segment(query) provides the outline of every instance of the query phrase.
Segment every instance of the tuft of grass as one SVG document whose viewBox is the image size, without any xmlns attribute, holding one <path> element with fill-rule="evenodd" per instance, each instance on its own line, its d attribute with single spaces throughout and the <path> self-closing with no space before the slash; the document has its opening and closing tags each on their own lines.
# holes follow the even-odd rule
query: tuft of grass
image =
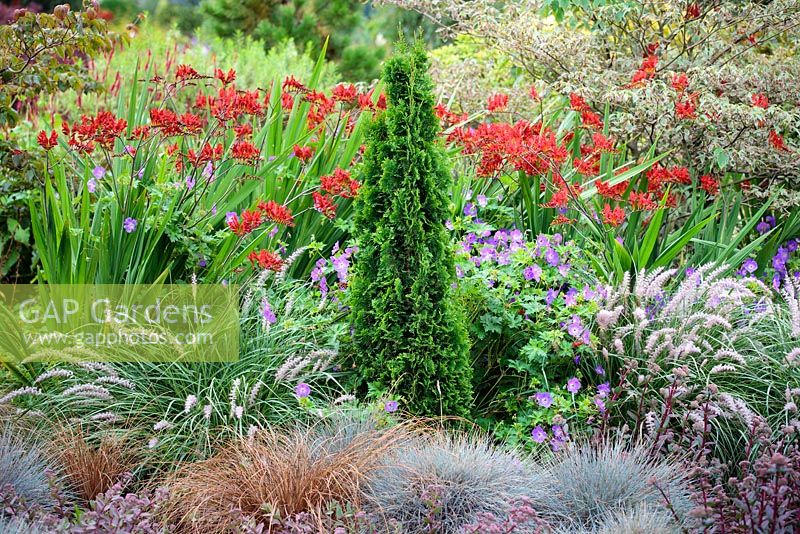
<svg viewBox="0 0 800 534">
<path fill-rule="evenodd" d="M 16 517 L 0 516 L 0 531 L 4 534 L 45 534 L 48 530 L 38 525 L 29 523 L 23 517 Z"/>
<path fill-rule="evenodd" d="M 601 524 L 598 534 L 676 534 L 681 532 L 669 515 L 662 510 L 654 510 L 650 507 L 645 505 L 629 510 L 624 510 L 616 514 L 610 514 Z"/>
<path fill-rule="evenodd" d="M 685 470 L 676 465 L 651 458 L 645 448 L 629 447 L 619 442 L 614 442 L 595 446 L 575 447 L 555 457 L 537 470 L 533 506 L 541 517 L 556 527 L 593 530 L 608 521 L 609 516 L 630 515 L 638 517 L 636 511 L 645 505 L 652 514 L 660 514 L 672 522 L 673 528 L 686 521 L 693 506 L 685 475 Z"/>
<path fill-rule="evenodd" d="M 0 422 L 0 491 L 9 487 L 13 494 L 21 499 L 28 505 L 45 507 L 50 505 L 51 499 L 51 490 L 50 483 L 47 473 L 53 466 L 44 446 L 29 433 L 22 430 L 9 422 Z"/>
<path fill-rule="evenodd" d="M 54 444 L 59 460 L 64 469 L 66 481 L 75 494 L 86 502 L 93 501 L 101 494 L 105 493 L 121 480 L 124 474 L 130 471 L 136 463 L 134 449 L 121 438 L 113 436 L 103 436 L 97 444 L 92 444 L 80 426 L 66 426 L 55 435 Z"/>
<path fill-rule="evenodd" d="M 288 429 L 273 428 L 262 430 L 251 437 L 234 441 L 207 460 L 185 466 L 167 479 L 170 496 L 167 514 L 170 522 L 189 532 L 202 533 L 218 533 L 236 526 L 236 521 L 246 518 L 270 527 L 284 519 L 310 513 L 314 523 L 322 528 L 325 513 L 332 504 L 359 506 L 365 478 L 382 464 L 392 449 L 408 438 L 409 428 L 403 425 L 381 429 L 353 421 L 349 424 L 297 425 Z"/>
<path fill-rule="evenodd" d="M 387 525 L 395 524 L 405 533 L 439 532 L 443 534 L 459 532 L 463 527 L 477 522 L 481 514 L 492 514 L 499 517 L 508 513 L 510 504 L 517 498 L 534 494 L 532 471 L 525 459 L 513 453 L 496 448 L 483 437 L 463 434 L 452 437 L 439 432 L 406 445 L 398 451 L 378 470 L 372 475 L 366 488 L 365 509 Z"/>
</svg>

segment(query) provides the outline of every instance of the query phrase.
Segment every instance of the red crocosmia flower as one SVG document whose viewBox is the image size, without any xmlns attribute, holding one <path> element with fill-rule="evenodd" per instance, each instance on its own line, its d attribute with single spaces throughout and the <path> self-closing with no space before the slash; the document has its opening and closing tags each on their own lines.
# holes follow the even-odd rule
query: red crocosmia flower
<svg viewBox="0 0 800 534">
<path fill-rule="evenodd" d="M 257 252 L 255 250 L 249 254 L 248 258 L 254 269 L 257 264 L 262 269 L 276 271 L 280 271 L 283 265 L 283 260 L 277 255 L 264 249 Z"/>
<path fill-rule="evenodd" d="M 595 176 L 600 174 L 600 157 L 596 154 L 591 154 L 583 159 L 579 158 L 574 158 L 573 162 L 573 166 L 578 173 L 585 176 Z"/>
<path fill-rule="evenodd" d="M 207 96 L 201 93 L 198 93 L 195 98 L 194 104 L 194 108 L 203 109 L 209 106 L 209 100 Z"/>
<path fill-rule="evenodd" d="M 237 226 L 232 228 L 229 220 L 229 225 L 236 235 L 243 236 L 250 233 L 261 225 L 263 221 L 262 217 L 263 217 L 262 213 L 258 210 L 244 210 L 241 215 L 241 221 L 237 220 Z"/>
<path fill-rule="evenodd" d="M 230 69 L 226 74 L 221 69 L 217 68 L 215 71 L 215 78 L 221 81 L 223 85 L 227 85 L 233 82 L 236 78 L 236 74 L 234 69 Z"/>
<path fill-rule="evenodd" d="M 251 91 L 242 91 L 236 92 L 233 101 L 233 108 L 238 113 L 253 115 L 263 115 L 263 111 L 258 90 Z"/>
<path fill-rule="evenodd" d="M 677 73 L 672 76 L 671 81 L 671 87 L 680 93 L 682 93 L 689 87 L 689 82 L 688 77 L 686 73 Z"/>
<path fill-rule="evenodd" d="M 97 144 L 106 150 L 112 150 L 115 140 L 127 127 L 127 122 L 123 119 L 118 119 L 111 113 L 107 111 L 99 111 L 95 117 L 83 115 L 79 123 L 74 123 L 71 128 L 66 122 L 62 127 L 63 132 L 68 138 L 68 145 L 81 152 L 91 153 Z"/>
<path fill-rule="evenodd" d="M 267 219 L 277 224 L 288 226 L 294 226 L 294 220 L 291 211 L 288 207 L 279 204 L 273 200 L 259 202 L 258 208 Z"/>
<path fill-rule="evenodd" d="M 583 97 L 575 93 L 569 93 L 570 104 L 571 108 L 575 111 L 581 112 L 586 111 L 590 111 L 590 108 Z"/>
<path fill-rule="evenodd" d="M 541 102 L 541 97 L 539 94 L 535 85 L 532 85 L 529 92 L 529 96 L 535 101 L 537 102 Z"/>
<path fill-rule="evenodd" d="M 785 143 L 783 137 L 775 131 L 773 130 L 769 132 L 768 137 L 770 145 L 776 150 L 781 151 L 789 151 L 789 149 Z"/>
<path fill-rule="evenodd" d="M 177 80 L 196 79 L 200 77 L 196 70 L 189 66 L 184 64 L 180 64 L 177 68 L 175 76 Z"/>
<path fill-rule="evenodd" d="M 672 182 L 684 185 L 691 185 L 692 182 L 688 168 L 679 166 L 674 166 L 669 168 L 670 178 Z"/>
<path fill-rule="evenodd" d="M 326 175 L 320 177 L 321 188 L 326 192 L 336 196 L 340 196 L 344 198 L 351 198 L 355 196 L 361 184 L 352 178 L 349 172 L 339 168 L 337 168 L 332 175 Z"/>
<path fill-rule="evenodd" d="M 675 112 L 677 117 L 681 119 L 694 120 L 697 116 L 697 93 L 683 94 L 675 103 Z"/>
<path fill-rule="evenodd" d="M 168 156 L 172 156 L 173 154 L 179 150 L 179 146 L 176 142 L 175 144 L 169 145 L 167 148 L 166 152 Z"/>
<path fill-rule="evenodd" d="M 643 52 L 644 57 L 654 56 L 658 50 L 660 46 L 660 42 L 651 42 L 646 45 Z"/>
<path fill-rule="evenodd" d="M 758 33 L 753 33 L 749 35 L 748 35 L 747 39 L 753 46 L 757 45 L 757 39 Z"/>
<path fill-rule="evenodd" d="M 468 114 L 457 114 L 448 110 L 444 105 L 440 104 L 434 107 L 434 109 L 437 117 L 442 120 L 446 124 L 451 125 L 460 123 L 466 121 L 468 117 Z"/>
<path fill-rule="evenodd" d="M 221 143 L 212 148 L 210 144 L 206 142 L 199 153 L 195 153 L 193 149 L 188 149 L 187 157 L 192 164 L 196 167 L 204 166 L 208 162 L 219 160 L 222 156 L 224 152 L 224 148 Z"/>
<path fill-rule="evenodd" d="M 144 140 L 150 137 L 150 127 L 146 125 L 142 125 L 135 128 L 132 132 L 132 138 L 138 140 Z"/>
<path fill-rule="evenodd" d="M 241 138 L 250 136 L 252 134 L 253 130 L 252 126 L 248 123 L 238 125 L 234 127 L 234 131 L 237 138 Z"/>
<path fill-rule="evenodd" d="M 186 113 L 178 117 L 178 121 L 183 130 L 184 134 L 193 134 L 197 133 L 201 131 L 203 127 L 203 121 L 197 116 L 190 113 Z"/>
<path fill-rule="evenodd" d="M 309 90 L 306 87 L 292 75 L 286 77 L 282 84 L 282 90 L 285 91 L 305 92 Z"/>
<path fill-rule="evenodd" d="M 358 95 L 357 103 L 358 107 L 362 110 L 366 110 L 371 109 L 375 106 L 373 106 L 372 97 L 373 91 L 366 93 L 362 93 Z"/>
<path fill-rule="evenodd" d="M 719 192 L 720 184 L 719 180 L 710 175 L 704 175 L 700 177 L 700 187 L 708 193 L 709 195 L 714 196 Z"/>
<path fill-rule="evenodd" d="M 323 92 L 311 90 L 305 94 L 303 98 L 305 101 L 317 104 L 324 102 L 328 99 Z"/>
<path fill-rule="evenodd" d="M 611 153 L 615 152 L 614 144 L 613 140 L 605 136 L 601 133 L 594 133 L 592 136 L 592 140 L 594 145 L 594 149 L 599 152 Z"/>
<path fill-rule="evenodd" d="M 554 192 L 550 200 L 542 205 L 545 207 L 552 208 L 563 208 L 567 207 L 570 197 L 571 197 L 569 189 L 567 187 L 563 187 Z"/>
<path fill-rule="evenodd" d="M 508 102 L 508 95 L 500 93 L 489 96 L 487 109 L 491 112 L 501 111 L 507 108 Z"/>
<path fill-rule="evenodd" d="M 378 98 L 378 100 L 376 104 L 376 108 L 380 110 L 386 110 L 387 106 L 386 97 L 384 93 L 381 93 Z"/>
<path fill-rule="evenodd" d="M 355 102 L 357 99 L 357 88 L 352 84 L 348 84 L 340 83 L 333 88 L 332 93 L 332 97 L 335 101 L 342 102 Z"/>
<path fill-rule="evenodd" d="M 331 219 L 335 217 L 337 205 L 333 203 L 331 198 L 314 190 L 312 196 L 315 210 L 323 214 L 326 218 Z"/>
<path fill-rule="evenodd" d="M 45 131 L 40 131 L 37 137 L 37 141 L 39 145 L 43 148 L 48 151 L 57 145 L 57 131 L 52 131 L 49 137 Z"/>
<path fill-rule="evenodd" d="M 686 20 L 691 20 L 699 18 L 701 13 L 700 6 L 696 3 L 692 3 L 687 6 L 685 16 Z"/>
<path fill-rule="evenodd" d="M 231 152 L 234 159 L 249 162 L 253 162 L 258 158 L 259 152 L 257 148 L 254 145 L 247 141 L 238 141 L 233 144 Z"/>
<path fill-rule="evenodd" d="M 550 226 L 553 227 L 571 224 L 577 221 L 562 214 L 558 214 L 550 223 Z"/>
<path fill-rule="evenodd" d="M 149 111 L 150 119 L 152 127 L 160 129 L 161 133 L 166 136 L 173 136 L 181 134 L 182 128 L 180 124 L 176 113 L 168 109 L 160 109 L 154 108 Z"/>
<path fill-rule="evenodd" d="M 624 221 L 625 217 L 625 212 L 622 208 L 618 206 L 612 209 L 607 202 L 604 206 L 602 213 L 603 217 L 603 222 L 612 226 L 617 227 Z"/>
<path fill-rule="evenodd" d="M 629 185 L 628 181 L 624 181 L 614 185 L 609 185 L 608 183 L 598 180 L 596 183 L 596 187 L 599 195 L 609 199 L 621 200 L 623 195 L 627 189 Z"/>
<path fill-rule="evenodd" d="M 658 57 L 654 55 L 648 55 L 643 61 L 639 69 L 634 74 L 631 81 L 627 87 L 640 87 L 645 85 L 648 80 L 652 79 L 655 75 L 658 61 Z"/>
<path fill-rule="evenodd" d="M 296 157 L 304 163 L 311 159 L 313 152 L 312 148 L 307 146 L 294 145 L 293 149 L 293 153 L 295 157 Z"/>
<path fill-rule="evenodd" d="M 292 94 L 285 92 L 281 94 L 281 106 L 284 111 L 289 112 L 292 110 L 294 103 L 294 98 Z"/>
<path fill-rule="evenodd" d="M 582 125 L 587 128 L 596 129 L 603 129 L 603 123 L 601 118 L 599 114 L 589 110 L 581 111 L 581 117 Z"/>
<path fill-rule="evenodd" d="M 649 193 L 638 193 L 634 191 L 629 194 L 628 200 L 631 206 L 634 210 L 643 211 L 651 210 L 655 209 L 658 205 L 656 201 L 652 199 L 652 195 Z"/>
<path fill-rule="evenodd" d="M 769 101 L 767 96 L 763 94 L 759 93 L 755 93 L 751 95 L 751 100 L 753 107 L 756 107 L 766 109 L 769 107 Z"/>
</svg>

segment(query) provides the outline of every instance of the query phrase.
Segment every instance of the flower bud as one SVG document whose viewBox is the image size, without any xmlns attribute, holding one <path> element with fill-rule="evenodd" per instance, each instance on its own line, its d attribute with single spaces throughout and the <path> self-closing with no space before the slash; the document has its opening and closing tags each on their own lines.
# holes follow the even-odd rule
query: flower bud
<svg viewBox="0 0 800 534">
<path fill-rule="evenodd" d="M 56 18 L 61 21 L 65 20 L 70 11 L 70 4 L 62 4 L 55 7 L 53 13 Z"/>
</svg>

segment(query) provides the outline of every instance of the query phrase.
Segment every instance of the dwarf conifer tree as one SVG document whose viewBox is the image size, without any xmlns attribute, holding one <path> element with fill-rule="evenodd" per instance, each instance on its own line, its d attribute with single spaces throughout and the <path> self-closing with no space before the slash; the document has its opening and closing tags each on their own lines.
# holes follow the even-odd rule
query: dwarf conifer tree
<svg viewBox="0 0 800 534">
<path fill-rule="evenodd" d="M 373 121 L 367 142 L 361 188 L 356 206 L 355 229 L 359 244 L 351 286 L 351 299 L 356 364 L 365 382 L 379 390 L 390 391 L 404 399 L 408 410 L 419 415 L 468 415 L 472 400 L 471 369 L 466 332 L 461 314 L 454 307 L 451 295 L 455 279 L 453 254 L 444 224 L 448 215 L 448 194 L 450 178 L 445 155 L 438 139 L 439 125 L 435 113 L 431 79 L 427 73 L 428 59 L 421 46 L 401 45 L 400 53 L 386 62 L 383 76 L 387 98 L 387 110 Z"/>
</svg>

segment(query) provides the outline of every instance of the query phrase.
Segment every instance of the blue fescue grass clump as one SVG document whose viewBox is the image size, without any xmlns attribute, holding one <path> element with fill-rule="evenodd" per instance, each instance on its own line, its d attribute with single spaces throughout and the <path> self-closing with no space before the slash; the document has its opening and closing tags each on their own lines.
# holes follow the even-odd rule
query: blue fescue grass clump
<svg viewBox="0 0 800 534">
<path fill-rule="evenodd" d="M 47 455 L 39 442 L 23 431 L 8 422 L 0 422 L 0 492 L 9 491 L 28 504 L 46 506 L 51 500 L 50 482 L 47 473 L 50 466 Z"/>
<path fill-rule="evenodd" d="M 647 520 L 666 522 L 679 530 L 678 525 L 688 520 L 688 515 L 693 507 L 684 469 L 670 463 L 652 459 L 644 448 L 628 447 L 618 442 L 595 447 L 589 446 L 577 447 L 557 456 L 537 471 L 533 506 L 539 515 L 553 526 L 580 531 L 585 530 L 593 531 L 609 521 L 609 517 L 618 517 L 622 514 L 632 514 L 644 506 L 648 508 Z"/>
<path fill-rule="evenodd" d="M 481 514 L 506 515 L 513 500 L 534 493 L 532 472 L 527 462 L 516 454 L 493 447 L 486 439 L 473 436 L 449 437 L 441 433 L 430 437 L 418 440 L 403 447 L 386 460 L 385 465 L 371 476 L 366 488 L 366 509 L 377 518 L 388 525 L 397 525 L 403 533 L 439 532 L 443 534 L 455 533 L 478 520 Z"/>
</svg>

